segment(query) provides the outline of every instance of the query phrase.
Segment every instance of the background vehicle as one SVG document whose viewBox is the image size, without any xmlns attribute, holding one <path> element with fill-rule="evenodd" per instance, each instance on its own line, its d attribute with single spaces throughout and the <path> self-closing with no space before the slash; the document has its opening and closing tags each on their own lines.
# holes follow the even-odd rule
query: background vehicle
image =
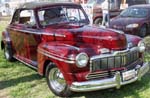
<svg viewBox="0 0 150 98">
<path fill-rule="evenodd" d="M 120 4 L 127 3 L 128 5 L 129 6 L 137 4 L 145 4 L 149 3 L 149 0 L 110 0 L 110 18 L 112 18 L 118 15 L 119 15 L 120 11 L 121 13 Z M 103 1 L 104 3 L 104 0 L 89 0 L 87 4 L 93 4 L 94 5 L 93 14 L 93 23 L 96 24 L 101 24 L 102 20 L 102 14 L 101 5 Z"/>
<path fill-rule="evenodd" d="M 6 29 L 2 34 L 1 46 L 4 51 L 5 58 L 9 61 L 16 59 L 34 69 L 41 75 L 46 77 L 47 83 L 49 87 L 53 93 L 59 96 L 69 96 L 73 92 L 82 92 L 91 91 L 109 88 L 113 87 L 120 88 L 120 86 L 126 84 L 131 83 L 141 78 L 149 69 L 148 63 L 143 61 L 143 57 L 145 49 L 145 45 L 141 38 L 136 36 L 130 35 L 125 35 L 123 32 L 110 29 L 107 29 L 89 26 L 89 20 L 83 9 L 81 5 L 70 3 L 60 3 L 38 2 L 31 2 L 23 5 L 16 9 L 11 22 Z"/>
<path fill-rule="evenodd" d="M 128 8 L 121 12 L 120 15 L 119 15 L 116 17 L 112 19 L 111 18 L 110 24 L 110 28 L 112 28 L 122 30 L 126 33 L 137 35 L 141 37 L 145 37 L 148 33 L 149 35 L 150 29 L 149 30 L 150 26 L 150 6 L 148 3 L 147 5 L 145 4 L 141 5 L 135 5 Z"/>
</svg>

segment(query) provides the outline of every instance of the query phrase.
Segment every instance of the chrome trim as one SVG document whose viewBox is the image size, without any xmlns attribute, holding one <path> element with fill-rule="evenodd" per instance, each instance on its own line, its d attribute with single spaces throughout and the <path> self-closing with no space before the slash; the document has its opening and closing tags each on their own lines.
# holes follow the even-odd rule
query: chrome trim
<svg viewBox="0 0 150 98">
<path fill-rule="evenodd" d="M 54 36 L 54 33 L 50 33 L 42 32 L 44 33 L 40 33 L 43 35 Z"/>
<path fill-rule="evenodd" d="M 31 65 L 32 64 L 27 63 L 20 59 L 15 56 L 13 56 L 14 58 L 28 66 L 36 70 L 38 70 L 38 68 Z"/>
<path fill-rule="evenodd" d="M 114 77 L 112 78 L 103 79 L 99 80 L 93 80 L 82 82 L 73 82 L 70 87 L 71 90 L 77 92 L 93 91 L 96 91 L 97 90 L 109 88 L 116 87 L 117 89 L 120 88 L 121 85 L 125 85 L 133 82 L 139 79 L 140 78 L 149 71 L 149 67 L 150 68 L 148 63 L 147 62 L 142 65 L 144 66 L 141 66 L 141 67 L 137 69 L 135 67 L 136 72 L 136 76 L 135 77 L 131 79 L 126 81 L 122 81 L 122 76 L 120 72 L 118 70 L 116 73 Z M 138 64 L 137 66 L 139 66 Z M 130 77 L 130 74 L 129 75 Z"/>
<path fill-rule="evenodd" d="M 9 28 L 15 31 L 23 32 L 31 34 L 35 34 L 40 35 L 43 33 L 39 32 L 35 32 L 26 30 L 22 30 L 11 28 Z"/>
<path fill-rule="evenodd" d="M 50 84 L 51 86 L 55 91 L 60 92 L 64 91 L 66 86 L 67 85 L 63 75 L 57 67 L 56 68 L 52 68 L 48 75 L 49 83 L 48 81 L 49 86 Z"/>
<path fill-rule="evenodd" d="M 55 33 L 54 35 L 57 37 L 67 37 L 63 34 L 59 34 Z"/>
<path fill-rule="evenodd" d="M 60 37 L 66 37 L 66 35 L 62 34 L 53 33 L 55 34 L 53 34 L 45 32 L 38 32 L 40 31 L 37 32 L 25 30 L 21 30 L 12 28 L 9 28 L 15 31 L 23 32 L 33 34 L 42 35 L 46 35 Z"/>
<path fill-rule="evenodd" d="M 110 76 L 109 72 L 107 71 L 104 71 L 100 72 L 94 72 L 90 73 L 85 76 L 87 80 L 95 79 L 102 78 Z M 111 75 L 113 75 L 118 71 L 110 71 Z"/>
<path fill-rule="evenodd" d="M 135 51 L 137 50 L 138 52 L 139 48 L 137 47 L 132 47 L 134 48 L 124 50 L 122 51 L 115 51 L 110 54 L 102 54 L 91 57 L 90 61 L 91 60 L 93 60 L 101 58 L 109 57 L 118 55 L 122 55 L 124 53 Z"/>
<path fill-rule="evenodd" d="M 124 32 L 120 30 L 113 29 L 109 28 L 106 28 L 109 30 L 120 34 L 124 34 Z"/>
<path fill-rule="evenodd" d="M 82 52 L 78 54 L 75 59 L 76 61 L 76 66 L 80 68 L 82 68 L 86 66 L 87 66 L 89 59 L 88 55 L 86 53 Z M 85 55 L 87 59 L 86 58 L 86 63 L 85 63 L 83 67 L 83 64 L 79 64 L 78 58 L 82 55 Z"/>
<path fill-rule="evenodd" d="M 129 52 L 138 51 L 139 51 L 139 48 L 138 47 L 134 47 L 130 49 L 126 48 L 128 49 L 121 51 L 114 51 L 110 54 L 102 54 L 94 56 L 93 55 L 90 59 L 90 72 L 94 71 L 92 69 L 93 65 L 92 67 L 92 62 L 93 60 L 103 58 L 116 56 L 121 55 L 123 55 Z"/>
<path fill-rule="evenodd" d="M 7 42 L 10 42 L 11 41 L 9 37 L 2 39 Z"/>
<path fill-rule="evenodd" d="M 65 60 L 54 56 L 44 52 L 48 52 L 40 49 L 38 49 L 38 52 L 48 57 L 61 61 L 67 63 L 74 64 L 75 62 L 76 61 L 69 60 Z"/>
</svg>

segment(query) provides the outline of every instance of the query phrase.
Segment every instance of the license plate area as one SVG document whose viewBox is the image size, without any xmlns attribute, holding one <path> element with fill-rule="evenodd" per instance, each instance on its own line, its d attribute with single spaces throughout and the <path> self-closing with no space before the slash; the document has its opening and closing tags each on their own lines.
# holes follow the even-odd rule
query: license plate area
<svg viewBox="0 0 150 98">
<path fill-rule="evenodd" d="M 122 73 L 123 82 L 124 81 L 126 81 L 132 79 L 136 77 L 136 73 L 137 73 L 135 69 L 134 70 L 130 70 Z"/>
</svg>

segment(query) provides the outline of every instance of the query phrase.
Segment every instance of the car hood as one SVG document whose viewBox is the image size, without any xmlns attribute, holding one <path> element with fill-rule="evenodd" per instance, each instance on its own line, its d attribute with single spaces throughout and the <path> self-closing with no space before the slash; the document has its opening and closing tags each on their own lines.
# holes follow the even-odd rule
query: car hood
<svg viewBox="0 0 150 98">
<path fill-rule="evenodd" d="M 96 46 L 97 47 L 102 48 L 106 48 L 116 50 L 125 49 L 127 45 L 127 43 L 125 35 L 121 33 L 114 31 L 115 30 L 101 28 L 89 26 L 83 26 L 72 24 L 58 24 L 60 25 L 55 25 L 46 27 L 44 30 L 46 33 L 42 35 L 46 37 L 42 39 L 45 41 L 53 40 L 58 41 L 62 41 L 63 43 L 68 42 L 73 42 L 75 46 L 77 44 L 81 46 L 85 44 L 91 44 Z M 47 39 L 49 40 L 46 40 Z"/>
<path fill-rule="evenodd" d="M 139 23 L 144 20 L 146 19 L 144 18 L 139 18 L 125 17 L 115 17 L 117 18 L 113 18 L 110 22 L 110 26 L 124 26 L 135 23 Z"/>
</svg>

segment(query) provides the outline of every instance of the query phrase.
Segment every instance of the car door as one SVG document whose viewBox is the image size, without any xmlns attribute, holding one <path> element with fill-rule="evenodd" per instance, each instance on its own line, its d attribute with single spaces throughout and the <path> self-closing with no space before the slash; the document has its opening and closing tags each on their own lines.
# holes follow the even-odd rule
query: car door
<svg viewBox="0 0 150 98">
<path fill-rule="evenodd" d="M 23 9 L 25 10 L 20 10 L 18 16 L 18 22 L 14 23 L 10 23 L 12 24 L 10 27 L 9 32 L 11 32 L 10 36 L 12 40 L 12 43 L 14 47 L 15 53 L 15 57 L 20 60 L 26 63 L 34 66 L 35 68 L 37 65 L 37 47 L 41 40 L 40 36 L 40 32 L 38 31 L 34 12 L 35 11 L 31 10 Z"/>
</svg>

